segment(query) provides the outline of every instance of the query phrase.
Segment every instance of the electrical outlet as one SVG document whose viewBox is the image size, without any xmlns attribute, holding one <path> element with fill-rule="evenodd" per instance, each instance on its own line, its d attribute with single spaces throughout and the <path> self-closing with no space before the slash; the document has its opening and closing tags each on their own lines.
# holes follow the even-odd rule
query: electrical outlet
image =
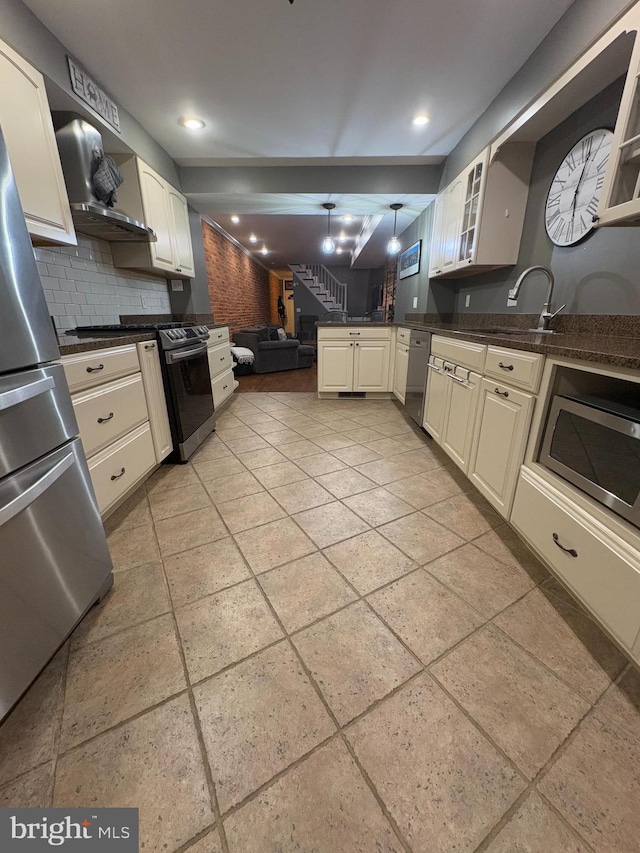
<svg viewBox="0 0 640 853">
<path fill-rule="evenodd" d="M 414 309 L 418 307 L 418 298 L 417 296 L 413 298 L 413 304 L 412 306 Z"/>
<path fill-rule="evenodd" d="M 466 294 L 465 301 L 465 308 L 469 307 L 470 305 L 470 294 Z"/>
</svg>

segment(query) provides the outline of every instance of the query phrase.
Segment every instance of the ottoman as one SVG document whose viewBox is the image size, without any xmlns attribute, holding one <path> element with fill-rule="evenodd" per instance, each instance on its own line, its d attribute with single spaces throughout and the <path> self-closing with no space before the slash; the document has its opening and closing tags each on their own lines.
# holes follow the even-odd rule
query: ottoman
<svg viewBox="0 0 640 853">
<path fill-rule="evenodd" d="M 298 368 L 312 367 L 315 356 L 315 347 L 308 345 L 300 345 L 298 348 Z"/>
</svg>

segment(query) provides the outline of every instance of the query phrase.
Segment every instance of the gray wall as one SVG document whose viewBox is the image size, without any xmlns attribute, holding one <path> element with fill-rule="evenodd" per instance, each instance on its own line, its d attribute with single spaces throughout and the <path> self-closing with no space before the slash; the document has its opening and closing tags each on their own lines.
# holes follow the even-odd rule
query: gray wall
<svg viewBox="0 0 640 853">
<path fill-rule="evenodd" d="M 407 313 L 435 313 L 444 314 L 453 312 L 455 301 L 455 289 L 447 283 L 436 281 L 429 281 L 428 272 L 429 267 L 434 205 L 432 204 L 399 236 L 404 249 L 409 248 L 417 239 L 422 239 L 420 273 L 403 279 L 396 278 L 395 320 L 402 321 Z M 413 307 L 413 300 L 417 297 L 417 307 Z"/>
<path fill-rule="evenodd" d="M 445 186 L 462 171 L 469 162 L 532 100 L 539 94 L 577 58 L 623 11 L 634 4 L 635 0 L 576 0 L 535 51 L 530 56 L 450 154 L 446 161 L 441 182 L 441 188 Z"/>
<path fill-rule="evenodd" d="M 637 227 L 613 227 L 596 229 L 580 243 L 572 247 L 556 247 L 548 238 L 544 224 L 544 209 L 549 188 L 555 171 L 571 147 L 586 133 L 598 127 L 614 127 L 624 80 L 621 78 L 586 104 L 538 142 L 534 158 L 529 195 L 518 262 L 517 266 L 450 282 L 450 286 L 457 291 L 456 310 L 477 313 L 535 313 L 541 310 L 546 290 L 546 279 L 539 275 L 526 280 L 521 289 L 517 307 L 506 308 L 507 292 L 524 269 L 534 264 L 542 264 L 551 268 L 556 279 L 554 302 L 556 308 L 566 302 L 566 313 L 589 314 L 640 314 L 640 242 Z M 465 296 L 470 294 L 470 306 L 464 310 Z"/>
<path fill-rule="evenodd" d="M 202 223 L 200 214 L 189 206 L 189 219 L 193 250 L 195 275 L 192 279 L 183 282 L 184 287 L 183 291 L 173 291 L 170 286 L 169 291 L 172 313 L 207 313 L 211 312 L 202 229 Z"/>
</svg>

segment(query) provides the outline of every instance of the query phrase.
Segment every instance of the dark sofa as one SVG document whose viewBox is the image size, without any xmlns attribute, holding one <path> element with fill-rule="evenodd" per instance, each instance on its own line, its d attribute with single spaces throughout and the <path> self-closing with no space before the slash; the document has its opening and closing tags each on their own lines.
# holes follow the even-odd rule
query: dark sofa
<svg viewBox="0 0 640 853">
<path fill-rule="evenodd" d="M 267 325 L 243 329 L 233 333 L 233 340 L 236 345 L 250 348 L 255 357 L 253 368 L 253 372 L 258 374 L 297 369 L 298 365 L 298 350 L 300 343 L 297 339 L 278 340 L 275 331 L 278 327 L 270 324 Z"/>
</svg>

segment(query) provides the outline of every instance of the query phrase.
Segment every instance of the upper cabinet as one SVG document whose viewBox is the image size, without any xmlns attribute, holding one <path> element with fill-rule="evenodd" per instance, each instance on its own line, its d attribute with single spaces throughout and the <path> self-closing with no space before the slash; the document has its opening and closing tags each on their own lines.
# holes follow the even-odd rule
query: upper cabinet
<svg viewBox="0 0 640 853">
<path fill-rule="evenodd" d="M 527 143 L 514 143 L 503 148 L 492 162 L 488 147 L 453 181 L 436 198 L 430 269 L 430 277 L 460 277 L 516 263 L 524 220 L 534 146 Z"/>
<path fill-rule="evenodd" d="M 76 238 L 53 127 L 43 76 L 10 47 L 0 40 L 0 126 L 4 135 L 28 229 L 35 243 L 77 244 Z"/>
<path fill-rule="evenodd" d="M 113 260 L 116 266 L 142 270 L 172 278 L 191 278 L 194 274 L 194 264 L 186 198 L 160 175 L 137 157 L 119 158 L 119 166 L 125 178 L 125 182 L 119 189 L 118 207 L 128 215 L 143 222 L 156 232 L 158 238 L 156 243 L 117 243 L 112 245 Z"/>
<path fill-rule="evenodd" d="M 603 188 L 597 213 L 596 220 L 600 226 L 627 222 L 634 225 L 640 218 L 640 35 L 636 33 L 635 43 L 621 101 L 609 158 L 604 178 Z M 599 173 L 598 181 L 602 180 Z M 598 169 L 598 173 L 605 170 Z"/>
</svg>

